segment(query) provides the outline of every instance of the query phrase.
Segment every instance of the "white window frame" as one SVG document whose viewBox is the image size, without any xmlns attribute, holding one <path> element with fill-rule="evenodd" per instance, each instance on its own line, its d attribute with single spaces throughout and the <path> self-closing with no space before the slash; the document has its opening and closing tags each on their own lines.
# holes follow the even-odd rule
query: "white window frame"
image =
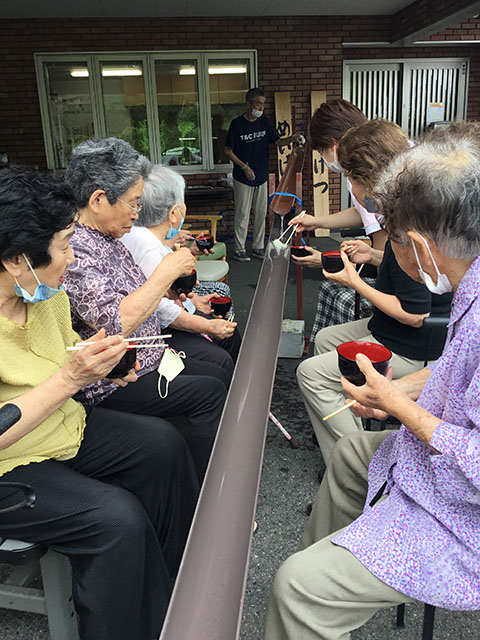
<svg viewBox="0 0 480 640">
<path fill-rule="evenodd" d="M 197 77 L 202 156 L 203 164 L 172 167 L 183 174 L 199 174 L 222 173 L 231 171 L 231 163 L 214 165 L 213 155 L 208 66 L 210 58 L 225 59 L 246 58 L 249 62 L 249 88 L 256 87 L 258 74 L 257 61 L 257 50 L 188 50 L 95 52 L 35 53 L 34 57 L 44 141 L 48 168 L 56 171 L 52 132 L 49 111 L 49 102 L 44 67 L 45 63 L 57 62 L 68 63 L 86 63 L 89 73 L 89 84 L 94 132 L 95 137 L 106 137 L 106 127 L 102 89 L 102 79 L 100 73 L 100 63 L 104 61 L 126 60 L 130 58 L 143 62 L 146 108 L 150 148 L 150 159 L 155 163 L 162 163 L 160 143 L 158 114 L 155 79 L 155 60 L 196 59 L 198 73 Z"/>
</svg>

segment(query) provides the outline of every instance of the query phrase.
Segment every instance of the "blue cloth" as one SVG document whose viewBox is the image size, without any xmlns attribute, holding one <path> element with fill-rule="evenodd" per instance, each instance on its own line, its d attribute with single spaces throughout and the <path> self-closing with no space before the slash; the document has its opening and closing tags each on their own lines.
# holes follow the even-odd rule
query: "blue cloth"
<svg viewBox="0 0 480 640">
<path fill-rule="evenodd" d="M 234 163 L 233 178 L 238 181 L 249 186 L 258 186 L 266 182 L 268 176 L 269 156 L 269 146 L 280 138 L 268 118 L 264 114 L 251 123 L 242 115 L 232 120 L 227 136 L 226 144 L 242 162 L 247 163 L 256 175 L 253 181 L 247 179 L 242 169 Z"/>
</svg>

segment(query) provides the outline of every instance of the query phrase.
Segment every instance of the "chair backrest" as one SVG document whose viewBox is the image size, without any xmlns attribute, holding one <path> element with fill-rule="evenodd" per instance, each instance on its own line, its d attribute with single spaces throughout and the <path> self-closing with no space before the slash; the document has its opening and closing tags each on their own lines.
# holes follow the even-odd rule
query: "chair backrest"
<svg viewBox="0 0 480 640">
<path fill-rule="evenodd" d="M 450 320 L 450 316 L 435 316 L 425 318 L 423 322 L 423 326 L 430 329 L 429 338 L 425 355 L 424 366 L 426 367 L 430 359 L 429 355 L 434 334 L 434 332 L 440 330 L 445 331 L 446 328 Z"/>
<path fill-rule="evenodd" d="M 24 496 L 21 500 L 0 510 L 0 513 L 4 513 L 14 511 L 25 507 L 30 508 L 34 505 L 36 498 L 33 488 L 29 484 L 14 482 L 0 482 L 0 487 L 9 488 L 15 491 L 19 491 Z M 20 419 L 22 414 L 18 406 L 12 403 L 8 403 L 0 408 L 0 435 L 4 433 Z"/>
</svg>

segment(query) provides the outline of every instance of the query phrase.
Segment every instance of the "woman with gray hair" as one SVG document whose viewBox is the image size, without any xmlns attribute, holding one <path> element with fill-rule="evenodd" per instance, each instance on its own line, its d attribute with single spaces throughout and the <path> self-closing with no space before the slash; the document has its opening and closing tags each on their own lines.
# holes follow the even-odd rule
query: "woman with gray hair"
<svg viewBox="0 0 480 640">
<path fill-rule="evenodd" d="M 176 172 L 157 164 L 152 169 L 145 181 L 141 201 L 141 210 L 135 224 L 130 233 L 122 238 L 123 243 L 131 253 L 135 261 L 142 269 L 147 277 L 151 275 L 165 257 L 172 253 L 171 244 L 188 239 L 193 237 L 181 229 L 186 212 L 184 198 L 185 182 L 183 177 Z M 210 292 L 206 295 L 198 295 L 195 288 L 192 296 L 183 303 L 164 297 L 158 308 L 162 326 L 172 333 L 171 346 L 203 361 L 215 363 L 227 371 L 230 380 L 242 340 L 234 322 L 214 317 L 209 301 L 216 295 L 230 295 L 230 288 L 222 283 L 212 282 L 204 283 L 200 286 Z M 234 331 L 231 337 L 225 338 L 225 329 L 234 327 Z M 195 241 L 190 250 L 195 254 L 199 253 Z M 175 292 L 170 292 L 171 298 L 176 296 Z M 202 335 L 211 338 L 206 340 Z"/>
<path fill-rule="evenodd" d="M 477 125 L 465 124 L 464 138 L 458 138 L 458 129 L 452 127 L 396 158 L 382 177 L 375 193 L 398 263 L 414 279 L 425 284 L 434 294 L 454 290 L 448 336 L 442 355 L 434 365 L 394 381 L 391 369 L 382 377 L 365 356 L 357 355 L 357 364 L 367 379 L 363 387 L 341 380 L 347 394 L 357 401 L 352 408 L 357 416 L 383 418 L 390 413 L 403 422 L 399 431 L 361 432 L 341 438 L 334 450 L 298 551 L 278 572 L 267 614 L 266 639 L 283 640 L 301 637 L 305 640 L 345 639 L 382 607 L 416 600 L 451 610 L 480 610 L 480 507 L 478 498 L 480 489 L 480 169 L 480 139 Z"/>
<path fill-rule="evenodd" d="M 186 247 L 168 255 L 147 279 L 119 239 L 131 230 L 140 210 L 139 201 L 142 195 L 143 181 L 150 169 L 150 163 L 123 140 L 111 138 L 86 141 L 76 148 L 66 172 L 66 180 L 72 186 L 79 212 L 72 241 L 75 262 L 68 268 L 64 286 L 70 299 L 73 325 L 84 341 L 103 327 L 108 334 L 120 334 L 141 339 L 146 346 L 139 349 L 136 367 L 138 382 L 123 387 L 104 379 L 82 391 L 78 397 L 82 403 L 158 417 L 186 416 L 189 424 L 186 440 L 193 458 L 199 479 L 203 479 L 226 395 L 228 376 L 221 367 L 187 357 L 182 370 L 182 361 L 157 337 L 163 333 L 157 307 L 176 277 L 190 273 L 195 261 Z M 156 346 L 148 346 L 147 337 L 155 337 Z M 225 327 L 225 338 L 234 331 Z"/>
</svg>

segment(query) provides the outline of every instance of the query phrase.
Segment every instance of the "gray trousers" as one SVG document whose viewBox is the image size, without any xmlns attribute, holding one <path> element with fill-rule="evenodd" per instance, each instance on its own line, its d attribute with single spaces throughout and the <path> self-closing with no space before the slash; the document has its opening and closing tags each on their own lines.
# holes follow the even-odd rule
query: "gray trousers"
<svg viewBox="0 0 480 640">
<path fill-rule="evenodd" d="M 367 493 L 367 478 L 369 462 L 389 431 L 377 432 L 358 432 L 343 437 L 334 449 L 308 523 L 300 543 L 298 552 L 293 555 L 282 565 L 277 573 L 268 605 L 264 640 L 348 640 L 351 631 L 365 624 L 379 609 L 414 600 L 388 586 L 367 570 L 350 551 L 331 543 L 332 538 L 362 513 Z"/>
<path fill-rule="evenodd" d="M 250 213 L 253 206 L 253 249 L 264 249 L 264 243 L 265 225 L 267 210 L 267 201 L 268 187 L 266 182 L 258 186 L 250 186 L 233 179 L 234 199 L 235 208 L 234 227 L 235 242 L 234 247 L 235 253 L 245 250 L 245 244 L 247 236 Z"/>
<path fill-rule="evenodd" d="M 322 418 L 344 406 L 346 397 L 341 384 L 336 347 L 344 342 L 356 340 L 379 343 L 368 330 L 369 318 L 359 320 L 325 328 L 318 332 L 315 339 L 315 356 L 303 361 L 297 369 L 297 380 L 326 465 L 335 444 L 344 434 L 362 430 L 361 419 L 356 417 L 349 409 L 326 421 Z M 419 370 L 425 366 L 423 360 L 414 360 L 392 353 L 390 364 L 394 370 L 394 378 L 399 378 Z"/>
</svg>

